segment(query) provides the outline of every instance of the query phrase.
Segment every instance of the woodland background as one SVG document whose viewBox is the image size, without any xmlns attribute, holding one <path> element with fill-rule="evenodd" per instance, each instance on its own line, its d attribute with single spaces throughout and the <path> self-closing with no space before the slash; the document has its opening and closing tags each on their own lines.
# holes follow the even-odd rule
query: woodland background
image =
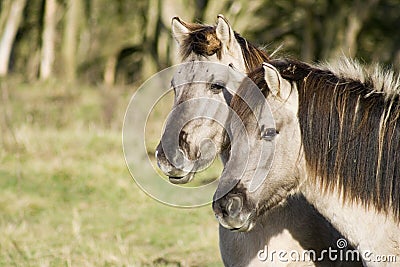
<svg viewBox="0 0 400 267">
<path fill-rule="evenodd" d="M 121 130 L 125 110 L 133 93 L 142 82 L 158 71 L 177 62 L 176 46 L 170 32 L 171 17 L 177 16 L 188 22 L 215 23 L 217 14 L 224 14 L 235 30 L 252 42 L 264 47 L 270 52 L 282 45 L 281 53 L 310 62 L 325 61 L 344 54 L 366 63 L 378 62 L 388 68 L 400 69 L 400 0 L 279 0 L 238 1 L 184 0 L 0 0 L 0 251 L 0 266 L 222 266 L 218 250 L 217 225 L 210 206 L 189 210 L 167 207 L 153 200 L 143 193 L 132 180 L 125 166 L 121 144 Z M 164 115 L 158 112 L 150 124 L 150 137 L 149 156 L 153 154 L 160 132 Z M 217 178 L 220 171 L 220 166 L 214 166 L 199 177 Z M 164 111 L 171 107 L 166 105 Z"/>
<path fill-rule="evenodd" d="M 101 0 L 2 0 L 0 14 L 0 75 L 4 76 L 8 73 L 20 74 L 29 81 L 40 79 L 44 80 L 54 77 L 61 80 L 85 82 L 95 84 L 104 83 L 108 85 L 133 83 L 144 79 L 156 72 L 176 62 L 176 52 L 170 32 L 171 18 L 176 15 L 189 22 L 205 22 L 212 25 L 215 21 L 217 13 L 222 13 L 228 18 L 235 30 L 250 40 L 272 50 L 282 43 L 285 53 L 310 62 L 329 59 L 341 53 L 368 62 L 375 61 L 399 67 L 400 59 L 400 2 L 396 0 L 357 0 L 353 1 L 331 0 L 282 0 L 278 1 L 264 0 L 254 1 L 160 0 L 117 0 L 113 1 Z"/>
</svg>

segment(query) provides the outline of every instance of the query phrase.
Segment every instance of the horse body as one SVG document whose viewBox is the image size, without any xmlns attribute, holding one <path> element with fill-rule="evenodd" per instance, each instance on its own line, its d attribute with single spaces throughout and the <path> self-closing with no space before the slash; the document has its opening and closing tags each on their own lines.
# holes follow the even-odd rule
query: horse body
<svg viewBox="0 0 400 267">
<path fill-rule="evenodd" d="M 400 259 L 400 227 L 398 222 L 386 215 L 376 211 L 373 207 L 367 208 L 363 205 L 358 203 L 354 203 L 344 202 L 342 198 L 338 198 L 339 192 L 324 193 L 326 194 L 315 193 L 322 191 L 321 185 L 307 182 L 301 190 L 309 202 L 313 204 L 319 211 L 322 214 L 345 236 L 347 240 L 357 248 L 361 255 L 369 259 L 374 260 L 376 256 L 395 256 L 398 262 Z M 371 266 L 383 266 L 382 263 L 378 263 L 367 260 L 364 265 Z"/>
<path fill-rule="evenodd" d="M 294 60 L 275 60 L 249 75 L 254 81 L 264 76 L 264 83 L 260 86 L 276 121 L 276 135 L 269 138 L 264 138 L 263 128 L 240 99 L 233 98 L 231 107 L 240 115 L 250 137 L 249 148 L 251 161 L 245 174 L 235 188 L 224 196 L 225 200 L 217 200 L 216 206 L 240 194 L 243 199 L 242 206 L 236 208 L 242 216 L 237 218 L 254 218 L 253 214 L 261 215 L 265 210 L 271 210 L 295 192 L 300 192 L 361 252 L 361 256 L 367 256 L 363 263 L 369 266 L 391 265 L 388 263 L 377 262 L 375 256 L 394 256 L 400 261 L 399 192 L 400 176 L 398 171 L 400 122 L 399 115 L 400 105 L 396 81 L 391 73 L 387 74 L 375 70 L 368 72 L 353 62 L 344 59 L 336 68 L 314 67 Z M 268 173 L 261 187 L 251 192 L 250 187 L 254 173 L 254 165 L 256 161 L 260 170 L 268 166 L 268 157 L 273 157 L 273 164 L 269 170 L 264 170 L 264 174 Z M 231 165 L 236 165 L 240 158 L 231 157 L 224 170 L 220 180 L 231 179 L 237 174 L 230 171 Z M 243 133 L 235 131 L 236 127 L 232 122 L 230 128 L 233 133 L 233 141 L 243 142 Z M 275 142 L 275 151 L 268 150 L 262 151 L 264 143 Z M 265 102 L 255 98 L 254 103 L 260 111 L 265 106 Z M 237 91 L 248 90 L 247 85 L 243 83 Z M 232 145 L 232 154 L 237 153 Z M 260 159 L 260 154 L 269 156 Z"/>
<path fill-rule="evenodd" d="M 203 62 L 193 62 L 190 70 L 182 69 L 182 75 L 186 71 L 189 78 L 184 82 L 185 86 L 175 86 L 175 108 L 181 103 L 194 97 L 211 99 L 228 106 L 233 92 L 227 92 L 226 88 L 238 88 L 238 76 L 226 74 L 226 71 L 209 71 L 208 86 L 193 83 L 201 73 L 208 72 L 204 68 L 204 62 L 219 62 L 227 66 L 230 65 L 243 73 L 248 71 L 264 61 L 268 60 L 268 56 L 235 33 L 223 17 L 219 15 L 216 27 L 185 23 L 174 17 L 172 24 L 173 34 L 179 45 L 183 63 L 195 60 Z M 225 266 L 290 266 L 294 264 L 299 267 L 299 262 L 260 261 L 257 256 L 258 252 L 266 246 L 276 250 L 289 249 L 301 252 L 305 249 L 312 249 L 319 251 L 335 244 L 340 235 L 336 230 L 301 197 L 295 197 L 259 219 L 255 229 L 249 233 L 235 232 L 220 226 L 220 250 Z M 163 146 L 179 134 L 179 147 L 171 148 L 177 151 L 182 150 L 187 158 L 196 161 L 200 153 L 196 153 L 199 149 L 206 153 L 207 148 L 201 149 L 201 140 L 208 139 L 213 141 L 215 146 L 213 152 L 221 154 L 223 162 L 227 162 L 229 155 L 229 140 L 222 138 L 224 131 L 223 126 L 214 121 L 192 120 L 183 127 L 178 129 L 182 133 L 174 131 L 181 120 L 180 116 L 184 116 L 193 111 L 181 109 L 188 112 L 179 112 L 168 120 L 160 143 L 156 151 L 156 155 L 159 166 L 170 178 L 171 183 L 187 183 L 192 179 L 196 169 L 207 166 L 207 162 L 203 162 L 193 170 L 193 166 L 182 166 L 178 169 L 177 164 L 171 164 L 171 160 L 167 159 Z M 201 109 L 200 114 L 207 114 L 211 116 L 221 115 L 216 109 L 212 115 L 206 106 L 195 106 Z M 323 264 L 321 266 L 333 265 L 337 266 L 341 264 L 328 262 L 319 263 L 307 262 L 303 266 Z M 210 90 L 213 86 L 221 90 L 210 94 Z M 173 83 L 178 84 L 179 80 L 177 73 Z M 297 217 L 297 221 L 293 221 L 293 216 Z M 221 89 L 221 81 L 225 82 Z M 348 263 L 352 266 L 359 264 Z M 179 163 L 186 162 L 182 159 Z"/>
<path fill-rule="evenodd" d="M 336 241 L 343 237 L 337 231 L 326 231 L 332 226 L 321 218 L 316 217 L 314 212 L 309 212 L 310 208 L 308 202 L 302 199 L 302 196 L 297 195 L 291 197 L 284 203 L 282 207 L 274 208 L 266 214 L 261 214 L 252 230 L 247 232 L 232 232 L 224 227 L 220 227 L 220 239 L 221 253 L 225 266 L 360 266 L 359 262 L 331 262 L 326 260 L 321 262 L 305 261 L 292 261 L 288 254 L 292 251 L 296 251 L 301 255 L 307 250 L 312 250 L 318 253 L 325 249 L 329 246 L 336 247 Z M 280 261 L 278 254 L 281 250 L 288 253 Z M 262 250 L 268 254 L 268 258 L 263 255 L 257 255 Z M 323 240 L 331 240 L 327 243 Z M 294 255 L 291 259 L 295 259 Z"/>
</svg>

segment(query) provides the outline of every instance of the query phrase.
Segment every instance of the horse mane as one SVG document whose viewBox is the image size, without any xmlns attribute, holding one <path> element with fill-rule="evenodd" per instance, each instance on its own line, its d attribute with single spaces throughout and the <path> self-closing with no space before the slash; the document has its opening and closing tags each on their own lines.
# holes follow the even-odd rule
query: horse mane
<svg viewBox="0 0 400 267">
<path fill-rule="evenodd" d="M 400 221 L 400 87 L 399 78 L 391 71 L 383 71 L 379 66 L 365 67 L 354 61 L 346 58 L 341 58 L 334 64 L 326 64 L 315 67 L 293 60 L 287 60 L 272 62 L 279 70 L 283 77 L 297 84 L 299 96 L 299 106 L 298 115 L 304 152 L 308 171 L 312 178 L 320 180 L 326 190 L 339 189 L 344 198 L 359 202 L 367 206 L 371 206 L 387 214 L 392 213 Z"/>
<path fill-rule="evenodd" d="M 183 60 L 190 56 L 192 52 L 199 56 L 207 57 L 216 54 L 219 60 L 222 56 L 222 45 L 216 34 L 216 26 L 212 26 L 194 23 L 187 23 L 183 24 L 190 30 L 190 32 L 181 45 L 180 54 Z M 260 49 L 235 32 L 235 37 L 241 48 L 246 68 L 246 72 L 249 72 L 254 69 L 259 67 L 261 63 L 270 60 L 268 55 L 264 50 Z"/>
<path fill-rule="evenodd" d="M 261 91 L 266 98 L 269 91 L 264 78 L 264 70 L 262 67 L 258 67 L 247 75 L 243 80 L 236 93 L 233 97 L 230 104 L 231 109 L 236 113 L 238 117 L 244 124 L 249 131 L 249 125 L 252 125 L 255 121 L 254 126 L 258 125 L 256 119 L 254 112 L 251 107 L 255 107 L 261 105 L 265 103 L 265 99 L 260 99 L 257 94 L 252 93 L 255 92 L 249 88 L 257 86 L 257 90 L 261 90 Z M 244 98 L 246 99 L 247 103 L 242 99 Z M 237 126 L 233 126 L 234 129 Z"/>
<path fill-rule="evenodd" d="M 247 72 L 249 72 L 259 67 L 262 62 L 267 62 L 270 60 L 270 56 L 263 50 L 256 47 L 256 46 L 249 42 L 239 34 L 235 32 L 235 37 L 239 44 L 241 48 Z"/>
</svg>

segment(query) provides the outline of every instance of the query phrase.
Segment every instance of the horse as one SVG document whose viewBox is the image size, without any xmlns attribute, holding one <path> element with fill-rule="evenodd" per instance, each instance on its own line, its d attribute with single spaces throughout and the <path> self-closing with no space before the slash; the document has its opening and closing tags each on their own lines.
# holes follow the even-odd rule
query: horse
<svg viewBox="0 0 400 267">
<path fill-rule="evenodd" d="M 240 123 L 244 125 L 244 132 L 238 122 L 232 122 L 228 128 L 232 136 L 232 144 L 236 142 L 248 144 L 248 163 L 241 176 L 232 171 L 243 159 L 239 145 L 232 145 L 231 156 L 226 164 L 220 179 L 238 182 L 234 188 L 213 203 L 213 208 L 220 222 L 246 226 L 253 225 L 251 221 L 266 212 L 273 210 L 294 193 L 301 192 L 312 205 L 340 231 L 349 242 L 356 248 L 366 266 L 384 266 L 378 261 L 383 257 L 391 262 L 400 261 L 400 79 L 391 71 L 384 71 L 378 66 L 366 67 L 351 59 L 342 58 L 333 63 L 313 66 L 293 59 L 273 59 L 247 76 L 257 82 L 258 88 L 252 88 L 244 81 L 236 93 L 245 92 L 250 95 L 252 90 L 261 90 L 265 99 L 253 98 L 249 105 L 236 96 L 232 99 L 231 106 L 240 119 Z M 271 109 L 275 122 L 274 126 L 269 125 L 257 114 L 267 108 Z M 263 181 L 257 189 L 250 190 L 254 175 L 260 175 Z M 234 208 L 229 210 L 225 203 L 229 201 Z M 226 192 L 225 188 L 218 187 L 217 192 Z M 228 214 L 221 212 L 228 209 Z"/>
<path fill-rule="evenodd" d="M 186 63 L 184 68 L 177 72 L 171 82 L 175 95 L 174 108 L 194 98 L 203 97 L 228 106 L 234 93 L 228 88 L 237 88 L 243 77 L 233 74 L 225 69 L 211 71 L 206 67 L 215 66 L 203 62 L 218 62 L 243 73 L 248 72 L 269 58 L 267 54 L 247 41 L 233 30 L 225 18 L 219 14 L 217 25 L 213 26 L 186 23 L 178 18 L 172 19 L 172 32 L 180 48 L 181 60 Z M 220 251 L 225 266 L 288 266 L 288 263 L 272 262 L 261 262 L 257 257 L 257 253 L 267 245 L 272 249 L 284 249 L 301 251 L 312 248 L 319 251 L 335 243 L 341 236 L 315 209 L 306 202 L 303 196 L 296 195 L 280 208 L 258 220 L 258 224 L 253 231 L 246 233 L 232 231 L 221 226 L 219 227 L 220 245 Z M 202 109 L 203 115 L 214 117 L 218 114 L 225 117 L 220 120 L 227 120 L 227 113 L 221 113 L 219 109 L 209 109 L 204 105 L 192 106 L 175 113 L 167 121 L 160 143 L 156 150 L 156 156 L 160 169 L 167 175 L 172 183 L 179 184 L 190 182 L 194 175 L 193 166 L 176 168 L 186 160 L 174 160 L 173 157 L 182 157 L 178 151 L 186 153 L 188 158 L 197 160 L 199 149 L 203 157 L 206 151 L 197 145 L 204 139 L 212 140 L 215 146 L 213 152 L 221 155 L 222 161 L 226 162 L 229 157 L 229 140 L 224 133 L 224 127 L 213 120 L 191 120 L 182 129 L 176 126 L 184 116 L 189 117 Z M 173 147 L 172 160 L 167 157 L 163 147 L 170 145 L 175 137 L 179 135 L 179 147 Z M 208 83 L 198 83 L 194 82 L 205 78 L 208 72 L 209 77 L 205 79 Z M 299 219 L 298 223 L 292 223 L 291 219 L 294 214 Z M 206 165 L 211 160 L 201 161 L 201 165 Z M 319 265 L 305 262 L 303 266 Z M 211 155 L 205 158 L 212 159 Z M 171 164 L 171 160 L 177 164 Z M 196 166 L 200 168 L 205 166 Z"/>
<path fill-rule="evenodd" d="M 257 48 L 233 30 L 229 23 L 222 15 L 217 15 L 217 26 L 212 26 L 185 22 L 178 17 L 174 17 L 171 24 L 172 34 L 178 45 L 181 62 L 200 61 L 214 62 L 232 66 L 239 71 L 245 73 L 255 68 L 262 62 L 268 60 L 269 56 L 263 51 Z M 161 142 L 156 149 L 156 156 L 158 164 L 161 170 L 170 177 L 169 180 L 173 183 L 188 183 L 194 177 L 194 172 L 186 172 L 175 166 L 166 159 Z M 221 94 L 215 94 L 213 98 L 229 104 L 232 94 L 225 90 L 221 90 Z M 228 159 L 229 150 L 221 144 L 217 144 L 217 153 L 221 154 L 222 161 L 224 162 Z M 211 124 L 208 130 L 213 131 L 213 127 L 218 129 L 217 125 Z M 217 84 L 212 85 L 218 90 L 224 88 Z M 197 120 L 198 125 L 201 120 Z M 236 85 L 231 88 L 236 88 Z"/>
</svg>

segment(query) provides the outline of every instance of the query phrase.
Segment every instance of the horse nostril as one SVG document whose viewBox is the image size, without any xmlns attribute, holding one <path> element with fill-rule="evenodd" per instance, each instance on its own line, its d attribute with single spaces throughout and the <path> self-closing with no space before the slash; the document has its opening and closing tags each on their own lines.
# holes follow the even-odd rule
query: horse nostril
<svg viewBox="0 0 400 267">
<path fill-rule="evenodd" d="M 226 205 L 225 204 L 226 201 L 222 199 L 220 199 L 218 200 L 213 202 L 212 206 L 214 211 L 215 216 L 217 219 L 222 218 L 228 215 L 225 208 Z"/>
<path fill-rule="evenodd" d="M 181 145 L 187 143 L 188 135 L 188 133 L 186 131 L 182 130 L 181 131 L 179 134 L 179 140 L 181 143 Z"/>
<path fill-rule="evenodd" d="M 241 197 L 239 196 L 234 196 L 230 197 L 225 197 L 220 199 L 215 202 L 214 201 L 213 207 L 215 215 L 217 219 L 221 217 L 237 217 L 238 215 L 241 211 L 243 207 L 243 202 Z"/>
<path fill-rule="evenodd" d="M 227 209 L 226 207 L 228 214 L 232 217 L 236 217 L 240 211 L 241 211 L 243 206 L 242 201 L 242 199 L 238 196 L 234 196 L 230 198 L 228 202 Z"/>
</svg>

